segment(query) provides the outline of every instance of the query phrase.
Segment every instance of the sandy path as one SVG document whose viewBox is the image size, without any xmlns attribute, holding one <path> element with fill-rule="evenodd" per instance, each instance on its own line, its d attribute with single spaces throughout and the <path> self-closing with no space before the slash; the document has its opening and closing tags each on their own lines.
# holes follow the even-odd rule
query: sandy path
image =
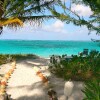
<svg viewBox="0 0 100 100">
<path fill-rule="evenodd" d="M 0 66 L 0 74 L 3 75 L 8 72 L 11 67 L 11 63 L 6 63 L 8 64 L 4 64 Z"/>
<path fill-rule="evenodd" d="M 48 100 L 47 97 L 47 92 L 45 88 L 45 87 L 41 81 L 41 79 L 37 76 L 36 75 L 33 69 L 33 67 L 34 63 L 32 61 L 26 60 L 28 61 L 23 61 L 19 63 L 18 62 L 16 68 L 17 66 L 17 68 L 12 75 L 12 76 L 8 82 L 7 93 L 10 94 L 11 94 L 11 98 L 18 100 Z M 36 63 L 34 64 L 38 64 L 39 67 L 42 63 Z"/>
<path fill-rule="evenodd" d="M 48 64 L 47 60 L 43 59 L 35 59 L 33 60 L 25 60 L 17 63 L 17 68 L 12 75 L 12 76 L 9 81 L 7 89 L 7 93 L 10 94 L 13 99 L 20 100 L 48 100 L 47 91 L 48 91 L 48 87 L 44 86 L 44 85 L 41 80 L 35 73 L 33 69 L 33 66 L 37 66 L 37 67 L 41 68 L 41 70 L 45 75 L 49 77 L 50 84 L 53 89 L 57 92 L 59 100 L 66 100 L 64 96 L 64 93 L 63 93 L 65 81 L 62 79 L 58 78 L 53 75 L 51 75 L 49 71 L 44 68 L 45 67 L 47 67 L 47 62 Z M 81 82 L 74 82 L 74 89 L 71 96 L 70 96 L 68 100 L 81 100 L 83 99 L 83 95 L 81 91 L 82 88 L 83 90 L 83 83 Z"/>
</svg>

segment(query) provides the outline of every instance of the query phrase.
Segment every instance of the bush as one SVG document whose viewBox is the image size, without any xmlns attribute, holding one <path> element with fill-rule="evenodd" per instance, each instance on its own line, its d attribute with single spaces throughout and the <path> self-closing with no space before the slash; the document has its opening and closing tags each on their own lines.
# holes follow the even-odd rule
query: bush
<svg viewBox="0 0 100 100">
<path fill-rule="evenodd" d="M 0 65 L 6 63 L 8 55 L 0 55 Z"/>
<path fill-rule="evenodd" d="M 0 54 L 0 65 L 3 64 L 4 64 L 13 60 L 21 60 L 33 58 L 32 59 L 39 57 L 38 56 L 31 54 L 4 54 L 6 55 Z"/>
<path fill-rule="evenodd" d="M 85 87 L 83 91 L 83 92 L 85 95 L 84 99 L 82 100 L 100 100 L 100 84 L 99 80 L 93 80 L 95 81 L 90 81 L 86 83 L 85 82 Z"/>
<path fill-rule="evenodd" d="M 98 52 L 91 52 L 88 56 L 84 57 L 80 56 L 74 56 L 70 59 L 65 59 L 61 58 L 59 63 L 58 64 L 56 60 L 54 64 L 51 64 L 50 68 L 51 72 L 58 76 L 63 78 L 66 79 L 78 80 L 79 81 L 85 80 L 85 81 L 94 79 L 98 79 L 100 75 L 100 70 L 99 65 L 100 67 L 100 53 Z"/>
</svg>

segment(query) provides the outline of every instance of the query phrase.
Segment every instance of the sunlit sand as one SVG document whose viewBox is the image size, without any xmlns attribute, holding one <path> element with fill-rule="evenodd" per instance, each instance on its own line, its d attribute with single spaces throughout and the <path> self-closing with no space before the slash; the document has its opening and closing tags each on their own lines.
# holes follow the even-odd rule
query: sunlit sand
<svg viewBox="0 0 100 100">
<path fill-rule="evenodd" d="M 22 60 L 17 62 L 15 71 L 14 72 L 11 76 L 11 77 L 8 82 L 7 90 L 7 94 L 10 94 L 12 99 L 21 100 L 49 100 L 49 96 L 47 94 L 49 88 L 52 88 L 57 92 L 58 100 L 66 100 L 65 96 L 64 95 L 64 87 L 65 81 L 63 79 L 59 78 L 56 77 L 49 72 L 48 67 L 49 60 L 47 59 L 41 58 L 37 58 L 39 59 L 32 59 Z M 82 100 L 83 98 L 83 93 L 82 95 L 81 89 L 83 89 L 83 83 L 81 82 L 73 82 L 74 84 L 73 90 L 71 95 L 70 96 L 68 100 Z M 38 68 L 43 74 L 44 75 L 47 77 L 48 77 L 49 82 L 46 86 L 42 81 L 41 78 L 37 76 L 35 71 L 34 70 L 34 66 Z M 10 64 L 5 64 L 4 66 L 3 64 L 0 70 L 0 74 L 2 71 L 2 74 L 6 72 L 10 68 Z"/>
</svg>

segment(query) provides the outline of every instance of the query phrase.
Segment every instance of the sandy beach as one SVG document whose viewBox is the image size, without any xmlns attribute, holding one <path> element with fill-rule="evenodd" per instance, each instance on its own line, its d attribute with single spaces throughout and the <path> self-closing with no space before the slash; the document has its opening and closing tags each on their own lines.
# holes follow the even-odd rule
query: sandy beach
<svg viewBox="0 0 100 100">
<path fill-rule="evenodd" d="M 57 92 L 58 100 L 66 100 L 64 94 L 64 87 L 65 81 L 63 79 L 59 78 L 56 77 L 49 72 L 48 67 L 49 59 L 39 58 L 35 59 L 29 59 L 18 61 L 16 64 L 16 68 L 14 72 L 8 82 L 7 90 L 7 94 L 10 94 L 12 99 L 19 100 L 49 100 L 49 98 L 47 94 L 49 88 L 53 88 L 53 90 L 55 90 Z M 83 93 L 81 91 L 83 88 L 83 83 L 81 82 L 73 82 L 74 84 L 73 92 L 72 93 L 68 100 L 82 100 L 83 98 Z M 37 76 L 36 73 L 33 68 L 34 66 L 40 69 L 41 72 L 47 77 L 48 77 L 49 83 L 49 85 L 45 85 L 40 78 L 40 77 Z M 2 65 L 2 66 L 0 70 L 0 74 L 4 74 L 8 69 L 9 71 L 10 66 L 10 62 L 9 64 L 6 64 Z"/>
</svg>

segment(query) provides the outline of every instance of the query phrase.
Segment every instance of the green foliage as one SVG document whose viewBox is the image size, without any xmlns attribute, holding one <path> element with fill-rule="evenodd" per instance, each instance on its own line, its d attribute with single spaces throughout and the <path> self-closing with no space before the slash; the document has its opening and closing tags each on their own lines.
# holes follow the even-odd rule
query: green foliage
<svg viewBox="0 0 100 100">
<path fill-rule="evenodd" d="M 7 57 L 9 56 L 4 55 L 0 55 L 0 65 L 6 63 Z"/>
<path fill-rule="evenodd" d="M 74 4 L 75 3 L 78 4 L 78 3 L 82 4 L 86 4 L 85 5 L 90 7 L 94 14 L 97 14 L 97 12 L 100 13 L 100 0 L 72 0 Z"/>
<path fill-rule="evenodd" d="M 85 98 L 82 100 L 100 100 L 100 81 L 98 80 L 92 80 L 94 81 L 90 81 L 85 83 L 85 87 L 83 91 L 84 95 L 85 93 Z"/>
<path fill-rule="evenodd" d="M 52 8 L 51 7 L 54 3 L 55 5 L 55 0 L 49 0 L 51 1 L 47 0 L 0 0 L 0 20 L 3 21 L 8 20 L 10 18 L 17 18 L 24 22 L 30 21 L 32 23 L 33 21 L 33 24 L 38 25 L 40 25 L 44 20 L 45 18 L 45 20 L 50 18 L 54 18 L 53 17 L 52 15 L 45 14 L 44 16 L 45 11 L 48 10 L 48 7 Z M 16 28 L 19 26 L 17 24 L 8 24 L 7 26 L 11 27 L 12 29 L 13 27 Z M 2 27 L 4 26 L 0 25 L 0 31 L 1 31 L 0 33 L 2 33 L 3 28 Z"/>
<path fill-rule="evenodd" d="M 50 65 L 50 69 L 52 73 L 54 73 L 56 75 L 65 79 L 79 80 L 83 81 L 82 80 L 88 81 L 86 80 L 99 79 L 100 77 L 99 78 L 100 74 L 100 67 L 99 69 L 100 63 L 100 53 L 96 52 L 92 52 L 87 56 L 86 57 L 80 56 L 74 56 L 70 59 L 66 59 L 65 61 L 62 57 L 60 63 L 55 62 L 55 63 Z"/>
<path fill-rule="evenodd" d="M 61 3 L 61 0 L 59 0 L 58 3 L 60 8 L 58 8 L 63 10 L 61 11 L 57 10 L 56 7 L 52 8 L 50 8 L 51 11 L 53 15 L 58 19 L 59 19 L 67 23 L 67 24 L 72 23 L 77 26 L 83 26 L 83 25 L 87 27 L 89 31 L 89 35 L 93 30 L 94 32 L 95 30 L 96 34 L 100 34 L 100 0 L 72 0 L 72 3 L 71 0 L 70 1 L 70 7 L 66 4 L 67 3 L 62 1 Z M 87 18 L 90 20 L 84 20 L 86 19 L 82 16 L 80 16 L 75 12 L 71 10 L 71 5 L 73 4 L 82 4 L 90 7 L 93 13 L 92 15 Z M 52 12 L 57 12 L 55 13 Z"/>
<path fill-rule="evenodd" d="M 49 5 L 49 7 L 55 2 L 53 0 L 49 1 L 43 0 L 9 0 L 11 1 L 7 0 L 4 0 L 3 2 L 2 0 L 0 4 L 2 5 L 3 12 L 4 11 L 2 16 L 0 16 L 0 18 L 4 18 L 15 17 L 19 18 L 17 17 L 29 17 L 29 18 L 33 16 L 33 14 L 35 14 L 42 13 L 40 14 L 44 15 L 42 14 Z"/>
<path fill-rule="evenodd" d="M 4 64 L 11 61 L 15 60 L 19 61 L 18 60 L 30 59 L 34 59 L 38 57 L 38 56 L 31 54 L 4 54 L 6 55 L 0 54 L 0 65 Z"/>
<path fill-rule="evenodd" d="M 24 22 L 31 21 L 29 22 L 34 22 L 35 25 L 39 25 L 44 19 L 48 19 L 56 17 L 56 18 L 61 20 L 67 23 L 67 24 L 72 23 L 77 26 L 79 26 L 86 25 L 90 32 L 89 33 L 92 31 L 96 31 L 97 35 L 98 34 L 100 33 L 100 0 L 72 0 L 72 3 L 70 0 L 70 7 L 68 7 L 66 6 L 66 2 L 62 2 L 62 0 L 0 0 L 0 20 L 6 20 L 10 18 L 17 18 L 23 21 Z M 89 16 L 89 20 L 85 20 L 85 18 L 81 17 L 76 13 L 71 10 L 71 5 L 74 4 L 83 4 L 90 7 L 93 13 L 93 15 Z M 9 27 L 18 27 L 17 25 L 11 24 L 10 23 Z M 48 15 L 46 12 L 48 9 L 48 11 L 50 10 L 52 14 Z M 60 10 L 56 9 L 58 5 L 60 6 L 62 10 Z M 3 29 L 0 24 L 0 31 L 2 32 Z"/>
</svg>

